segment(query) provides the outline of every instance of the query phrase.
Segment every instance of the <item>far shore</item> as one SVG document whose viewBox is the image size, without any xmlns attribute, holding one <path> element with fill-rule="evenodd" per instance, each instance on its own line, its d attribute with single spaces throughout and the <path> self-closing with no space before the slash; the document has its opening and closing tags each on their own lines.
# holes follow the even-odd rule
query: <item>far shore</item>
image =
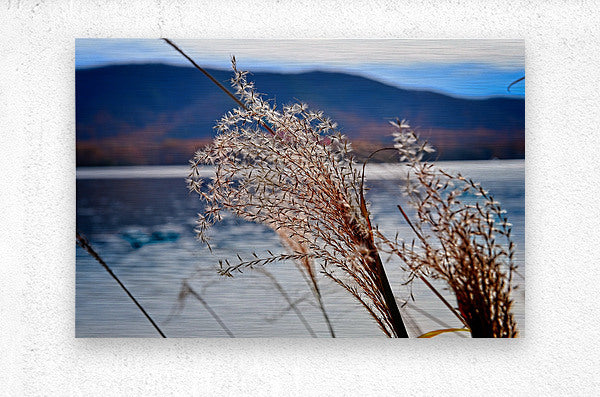
<svg viewBox="0 0 600 397">
<path fill-rule="evenodd" d="M 189 173 L 190 168 L 186 165 L 157 165 L 139 166 L 113 166 L 91 167 L 76 167 L 76 179 L 133 179 L 150 178 L 154 179 L 161 178 L 185 178 Z M 499 166 L 501 169 L 512 168 L 523 168 L 525 164 L 525 159 L 519 159 L 501 160 L 496 159 L 492 160 L 439 161 L 433 164 L 448 171 L 461 172 L 468 174 L 474 171 L 495 168 Z M 372 180 L 397 179 L 403 176 L 405 169 L 398 163 L 374 163 L 367 165 L 366 178 Z M 207 166 L 202 168 L 200 176 L 210 178 L 213 174 L 213 167 Z"/>
</svg>

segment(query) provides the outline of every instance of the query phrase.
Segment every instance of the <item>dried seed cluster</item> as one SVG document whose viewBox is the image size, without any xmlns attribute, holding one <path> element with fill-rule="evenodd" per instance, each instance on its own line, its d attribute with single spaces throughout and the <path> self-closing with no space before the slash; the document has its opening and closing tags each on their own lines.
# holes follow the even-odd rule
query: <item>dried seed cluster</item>
<svg viewBox="0 0 600 397">
<path fill-rule="evenodd" d="M 209 244 L 207 233 L 211 225 L 221 220 L 224 209 L 249 221 L 261 223 L 286 234 L 288 239 L 307 249 L 326 275 L 352 293 L 368 310 L 387 335 L 394 333 L 388 308 L 381 292 L 379 276 L 374 268 L 376 251 L 368 220 L 360 210 L 360 173 L 354 168 L 349 140 L 336 129 L 336 124 L 319 112 L 310 111 L 305 104 L 295 104 L 278 110 L 275 104 L 265 100 L 255 90 L 253 84 L 247 81 L 245 72 L 237 70 L 234 59 L 232 85 L 245 107 L 232 110 L 217 123 L 217 135 L 212 144 L 197 152 L 192 160 L 188 183 L 191 190 L 198 193 L 206 203 L 206 211 L 199 216 L 197 232 L 200 239 Z M 265 258 L 241 261 L 236 265 L 223 264 L 220 272 L 230 276 L 232 271 L 282 259 L 280 254 Z M 205 163 L 215 166 L 215 175 L 206 187 L 202 186 L 199 170 Z M 297 252 L 298 259 L 306 258 L 306 252 Z"/>
<path fill-rule="evenodd" d="M 453 175 L 437 168 L 433 164 L 421 161 L 424 154 L 432 152 L 431 146 L 421 140 L 405 121 L 393 121 L 395 146 L 408 168 L 405 188 L 410 202 L 416 210 L 418 221 L 412 225 L 418 238 L 411 245 L 399 240 L 391 241 L 380 233 L 381 249 L 399 256 L 413 276 L 420 273 L 445 280 L 456 296 L 460 313 L 466 321 L 474 337 L 516 337 L 517 327 L 511 311 L 512 302 L 510 295 L 513 288 L 513 275 L 516 269 L 513 259 L 515 246 L 511 239 L 511 226 L 504 211 L 490 193 L 485 190 L 477 183 L 459 174 Z"/>
</svg>

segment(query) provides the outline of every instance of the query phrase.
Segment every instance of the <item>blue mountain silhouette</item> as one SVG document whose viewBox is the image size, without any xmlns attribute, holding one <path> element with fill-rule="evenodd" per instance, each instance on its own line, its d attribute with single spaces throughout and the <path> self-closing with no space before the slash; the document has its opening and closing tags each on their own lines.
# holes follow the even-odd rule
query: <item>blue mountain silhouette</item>
<svg viewBox="0 0 600 397">
<path fill-rule="evenodd" d="M 178 163 L 189 157 L 200 141 L 210 139 L 214 134 L 213 125 L 222 115 L 236 105 L 200 72 L 193 68 L 154 64 L 131 64 L 76 70 L 76 101 L 77 165 L 120 164 L 155 164 Z M 355 141 L 370 143 L 373 147 L 391 143 L 389 121 L 398 118 L 406 119 L 438 148 L 438 156 L 443 159 L 524 158 L 524 135 L 525 105 L 523 99 L 499 97 L 484 99 L 457 98 L 433 92 L 401 89 L 362 77 L 343 73 L 313 71 L 304 73 L 286 74 L 261 72 L 249 74 L 249 80 L 254 81 L 259 92 L 265 93 L 265 98 L 273 99 L 278 106 L 299 100 L 306 103 L 312 108 L 322 110 L 339 124 L 341 131 Z M 232 72 L 207 69 L 214 77 L 228 87 Z"/>
</svg>

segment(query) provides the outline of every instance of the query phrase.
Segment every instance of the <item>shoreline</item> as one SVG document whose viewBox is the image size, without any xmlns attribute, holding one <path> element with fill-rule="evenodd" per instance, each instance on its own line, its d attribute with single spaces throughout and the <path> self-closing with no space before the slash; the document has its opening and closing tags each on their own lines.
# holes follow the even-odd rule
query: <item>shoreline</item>
<svg viewBox="0 0 600 397">
<path fill-rule="evenodd" d="M 187 177 L 190 169 L 187 165 L 151 165 L 147 166 L 114 166 L 92 167 L 76 167 L 76 180 L 97 179 L 138 179 L 183 178 Z M 500 165 L 504 170 L 506 167 L 517 168 L 525 167 L 525 159 L 511 159 L 505 160 L 495 159 L 493 160 L 467 160 L 445 161 L 434 162 L 435 165 L 446 170 L 454 172 L 459 171 L 467 174 L 471 171 L 494 168 Z M 404 171 L 403 167 L 398 167 L 399 163 L 374 163 L 367 164 L 365 178 L 373 180 L 395 179 L 404 175 Z M 213 168 L 209 166 L 204 166 L 201 171 L 200 176 L 208 178 L 213 176 Z"/>
</svg>

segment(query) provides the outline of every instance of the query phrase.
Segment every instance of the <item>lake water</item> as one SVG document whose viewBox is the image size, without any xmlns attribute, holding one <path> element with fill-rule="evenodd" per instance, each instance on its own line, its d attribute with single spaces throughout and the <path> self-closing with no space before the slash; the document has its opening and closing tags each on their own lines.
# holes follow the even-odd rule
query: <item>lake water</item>
<svg viewBox="0 0 600 397">
<path fill-rule="evenodd" d="M 189 194 L 184 180 L 188 167 L 170 167 L 121 167 L 77 170 L 77 229 L 87 236 L 95 249 L 150 314 L 168 337 L 225 337 L 229 336 L 207 309 L 207 304 L 235 337 L 311 337 L 310 332 L 280 292 L 273 279 L 280 285 L 318 337 L 329 337 L 329 332 L 305 282 L 293 263 L 273 263 L 265 267 L 272 277 L 256 271 L 247 271 L 233 278 L 220 277 L 215 270 L 219 259 L 250 258 L 253 252 L 265 256 L 268 249 L 277 254 L 284 251 L 277 237 L 270 229 L 229 216 L 215 226 L 212 253 L 194 238 L 196 214 L 203 209 L 198 196 Z M 76 251 L 76 337 L 158 337 L 156 331 L 104 269 L 79 247 Z M 524 274 L 525 169 L 523 160 L 482 161 L 438 163 L 445 170 L 458 171 L 482 184 L 504 207 L 512 224 L 520 274 Z M 373 222 L 391 237 L 398 231 L 400 236 L 412 237 L 395 205 L 404 203 L 398 165 L 369 165 L 366 171 Z M 368 314 L 346 291 L 326 280 L 321 280 L 325 307 L 338 337 L 384 337 L 382 333 Z M 419 280 L 412 285 L 413 299 L 402 310 L 410 336 L 445 327 L 460 327 L 460 323 Z M 385 267 L 398 300 L 409 299 L 411 292 L 401 284 L 404 279 L 397 263 L 389 262 Z M 514 293 L 516 318 L 523 337 L 525 321 L 524 297 L 525 280 L 518 277 L 521 288 Z M 204 303 L 190 296 L 181 303 L 177 298 L 185 280 L 201 298 Z M 466 336 L 459 334 L 449 334 L 445 337 Z M 443 291 L 450 300 L 452 294 Z"/>
</svg>

